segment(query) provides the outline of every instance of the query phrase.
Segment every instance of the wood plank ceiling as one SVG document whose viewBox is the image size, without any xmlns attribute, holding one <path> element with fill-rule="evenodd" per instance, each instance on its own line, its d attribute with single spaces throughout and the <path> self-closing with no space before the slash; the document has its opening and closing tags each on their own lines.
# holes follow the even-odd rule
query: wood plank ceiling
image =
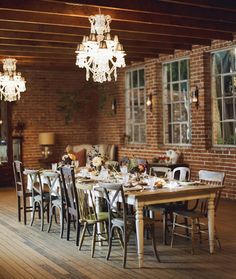
<svg viewBox="0 0 236 279">
<path fill-rule="evenodd" d="M 66 1 L 52 0 L 0 0 L 0 58 L 11 56 L 16 58 L 20 64 L 42 67 L 58 66 L 75 68 L 75 50 L 77 45 L 82 39 L 83 35 L 88 35 L 90 31 L 90 24 L 87 18 L 91 15 L 99 13 L 99 7 L 102 14 L 108 14 L 112 17 L 111 30 L 112 35 L 117 34 L 127 54 L 127 61 L 139 61 L 149 57 L 158 57 L 159 53 L 172 54 L 177 49 L 190 50 L 194 44 L 203 45 L 210 45 L 212 40 L 216 39 L 223 40 L 232 40 L 236 30 L 236 0 L 220 0 L 124 0 L 70 0 Z"/>
</svg>

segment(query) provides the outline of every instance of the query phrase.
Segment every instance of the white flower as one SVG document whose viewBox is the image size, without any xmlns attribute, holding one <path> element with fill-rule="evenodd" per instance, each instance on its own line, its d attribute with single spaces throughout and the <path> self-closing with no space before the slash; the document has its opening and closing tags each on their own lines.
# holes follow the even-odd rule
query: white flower
<svg viewBox="0 0 236 279">
<path fill-rule="evenodd" d="M 97 156 L 93 158 L 92 161 L 93 166 L 96 167 L 96 168 L 101 166 L 103 162 L 102 158 Z"/>
</svg>

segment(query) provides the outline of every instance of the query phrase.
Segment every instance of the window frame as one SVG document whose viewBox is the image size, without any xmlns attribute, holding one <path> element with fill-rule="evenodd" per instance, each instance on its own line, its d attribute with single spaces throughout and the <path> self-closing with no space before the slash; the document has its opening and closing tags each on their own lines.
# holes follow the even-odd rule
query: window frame
<svg viewBox="0 0 236 279">
<path fill-rule="evenodd" d="M 192 133 L 191 112 L 191 107 L 190 98 L 191 94 L 190 85 L 190 58 L 188 57 L 182 57 L 180 58 L 166 61 L 162 63 L 162 85 L 163 99 L 162 103 L 163 113 L 163 140 L 165 145 L 176 146 L 184 146 L 188 147 L 192 145 Z M 172 96 L 173 92 L 173 84 L 176 84 L 181 85 L 181 83 L 187 83 L 187 104 L 188 106 L 187 121 L 173 121 L 166 123 L 166 119 L 168 122 L 168 117 L 164 114 L 169 112 L 167 108 L 166 110 L 166 106 L 171 105 L 171 120 L 173 120 L 173 104 L 184 104 L 184 101 L 179 100 L 178 102 L 171 100 L 170 102 L 167 101 L 165 95 L 165 91 L 169 89 L 165 88 L 169 83 L 170 85 L 170 93 Z M 171 64 L 175 62 L 178 62 L 178 71 L 180 75 L 180 61 L 184 61 L 182 60 L 187 60 L 188 69 L 187 70 L 187 79 L 180 79 L 180 76 L 177 81 L 173 81 L 171 77 L 172 76 L 172 72 L 170 69 L 170 82 L 167 81 L 164 76 L 165 72 L 164 66 L 168 64 Z M 175 123 L 180 125 L 180 131 L 183 124 L 180 124 L 185 122 L 189 124 L 189 143 L 177 142 L 173 142 L 173 134 L 174 136 L 173 126 Z M 169 123 L 171 123 L 172 129 L 172 142 L 169 142 L 169 130 L 168 132 Z M 181 130 L 179 134 L 181 137 Z"/>
<path fill-rule="evenodd" d="M 129 138 L 129 144 L 135 144 L 133 145 L 142 144 L 146 144 L 147 142 L 147 123 L 146 118 L 147 120 L 146 114 L 147 110 L 146 109 L 146 91 L 145 70 L 145 66 L 137 66 L 139 67 L 134 67 L 126 70 L 125 73 L 125 123 L 126 129 L 125 127 L 126 134 Z M 142 123 L 136 124 L 135 124 L 134 111 L 134 96 L 133 89 L 137 89 L 138 90 L 143 89 L 144 100 L 143 101 L 143 106 L 138 106 L 143 108 L 144 118 Z M 144 71 L 144 86 L 139 86 L 139 73 L 140 69 Z M 135 141 L 134 132 L 134 126 L 139 124 L 139 141 Z M 133 87 L 133 72 L 135 72 L 136 70 L 138 74 L 137 77 L 138 85 L 137 87 Z M 143 124 L 145 131 L 145 141 L 141 141 L 141 137 L 140 128 Z M 128 92 L 132 90 L 132 106 L 131 108 L 129 100 Z M 131 81 L 132 87 L 129 87 L 127 76 L 128 73 L 132 74 L 131 75 Z M 128 111 L 130 112 L 131 110 L 132 114 L 132 119 L 128 119 Z M 132 126 L 132 135 L 129 134 L 129 126 Z M 140 95 L 138 98 L 138 103 L 140 103 Z"/>
<path fill-rule="evenodd" d="M 232 46 L 228 48 L 224 48 L 214 51 L 211 52 L 211 56 L 210 60 L 211 64 L 211 98 L 212 114 L 211 112 L 212 118 L 211 124 L 212 128 L 212 146 L 218 148 L 228 148 L 226 147 L 236 148 L 236 139 L 234 144 L 220 143 L 219 144 L 216 136 L 216 139 L 214 133 L 218 133 L 217 132 L 219 126 L 216 125 L 220 125 L 222 130 L 223 140 L 225 142 L 224 133 L 223 123 L 228 123 L 233 122 L 234 126 L 234 130 L 236 134 L 236 90 L 232 92 L 232 96 L 225 96 L 224 93 L 224 77 L 226 76 L 230 76 L 232 77 L 232 81 L 234 82 L 233 75 L 235 78 L 235 83 L 236 81 L 236 64 L 234 71 L 230 71 L 225 73 L 216 74 L 215 71 L 214 64 L 213 66 L 214 60 L 214 55 L 221 52 L 230 51 L 234 51 L 235 53 L 235 61 L 236 59 L 236 46 Z M 233 103 L 235 106 L 233 109 L 233 113 L 235 116 L 235 118 L 230 118 L 224 119 L 224 110 L 226 102 L 223 100 L 229 100 L 227 99 L 232 99 Z M 220 87 L 221 97 L 217 96 L 217 90 L 216 88 L 214 93 L 213 90 L 213 83 L 217 78 L 218 76 L 220 80 Z M 216 120 L 215 122 L 214 116 L 216 112 L 215 110 L 215 106 L 218 106 L 218 100 L 221 100 L 221 109 L 219 119 L 219 124 Z M 236 88 L 236 84 L 235 87 Z"/>
</svg>

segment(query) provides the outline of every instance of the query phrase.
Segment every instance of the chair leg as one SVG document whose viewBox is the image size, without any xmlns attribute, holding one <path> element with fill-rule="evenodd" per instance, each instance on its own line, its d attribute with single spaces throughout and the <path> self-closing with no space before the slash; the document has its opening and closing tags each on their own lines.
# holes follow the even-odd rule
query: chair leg
<svg viewBox="0 0 236 279">
<path fill-rule="evenodd" d="M 32 206 L 32 213 L 30 225 L 31 227 L 33 225 L 35 216 L 36 205 L 35 201 Z"/>
<path fill-rule="evenodd" d="M 76 224 L 76 246 L 80 245 L 79 244 L 80 232 L 80 223 L 77 217 Z"/>
<path fill-rule="evenodd" d="M 106 259 L 109 260 L 110 254 L 111 253 L 112 241 L 114 230 L 114 228 L 111 228 L 109 232 L 108 246 L 108 250 L 107 254 Z"/>
<path fill-rule="evenodd" d="M 195 244 L 194 246 L 195 241 L 194 236 L 195 238 L 195 219 L 192 219 L 191 222 L 191 243 L 192 247 L 191 251 L 193 255 L 194 253 L 194 248 Z"/>
<path fill-rule="evenodd" d="M 24 220 L 24 224 L 25 226 L 27 222 L 27 218 L 26 205 L 26 197 L 24 197 L 23 200 L 23 212 Z"/>
<path fill-rule="evenodd" d="M 124 242 L 123 240 L 124 244 L 123 257 L 123 268 L 127 267 L 126 266 L 127 252 L 127 241 L 128 243 L 127 238 L 127 234 L 125 230 L 124 235 Z"/>
<path fill-rule="evenodd" d="M 71 216 L 67 210 L 67 241 L 69 241 L 70 235 L 70 230 Z"/>
<path fill-rule="evenodd" d="M 60 210 L 60 238 L 63 238 L 64 228 L 64 210 L 62 207 Z"/>
<path fill-rule="evenodd" d="M 42 202 L 40 205 L 41 222 L 41 231 L 43 231 L 44 225 L 44 206 Z"/>
<path fill-rule="evenodd" d="M 95 245 L 96 241 L 97 229 L 97 224 L 94 224 L 93 227 L 93 237 L 92 242 L 91 257 L 93 258 L 94 257 Z"/>
<path fill-rule="evenodd" d="M 163 216 L 163 244 L 166 245 L 167 245 L 167 224 L 168 220 L 167 213 L 165 210 L 162 214 Z"/>
<path fill-rule="evenodd" d="M 173 248 L 174 237 L 176 224 L 177 220 L 177 216 L 178 215 L 174 214 L 173 219 L 172 231 L 171 236 L 171 248 Z"/>
<path fill-rule="evenodd" d="M 18 221 L 21 222 L 21 200 L 20 196 L 17 196 L 18 211 Z"/>
<path fill-rule="evenodd" d="M 53 208 L 51 204 L 49 206 L 49 222 L 47 232 L 49 233 L 51 228 L 53 215 Z"/>
<path fill-rule="evenodd" d="M 155 231 L 155 224 L 151 224 L 153 225 L 150 225 L 150 228 L 152 237 L 152 241 L 153 251 L 155 256 L 160 263 L 160 259 L 156 248 L 156 244 Z"/>
<path fill-rule="evenodd" d="M 79 244 L 78 250 L 79 249 L 80 251 L 84 240 L 85 234 L 85 232 L 87 228 L 87 223 L 84 223 L 84 225 L 80 239 Z"/>
</svg>

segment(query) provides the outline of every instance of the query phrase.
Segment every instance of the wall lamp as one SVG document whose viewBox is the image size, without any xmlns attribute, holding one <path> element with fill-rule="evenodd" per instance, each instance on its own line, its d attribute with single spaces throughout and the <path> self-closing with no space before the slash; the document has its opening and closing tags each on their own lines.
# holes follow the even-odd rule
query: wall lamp
<svg viewBox="0 0 236 279">
<path fill-rule="evenodd" d="M 152 111 L 152 96 L 151 92 L 148 96 L 146 103 L 146 104 L 149 109 L 151 113 Z"/>
<path fill-rule="evenodd" d="M 114 98 L 112 101 L 111 108 L 114 114 L 118 113 L 117 112 L 117 100 Z"/>
<path fill-rule="evenodd" d="M 192 91 L 191 98 L 191 103 L 195 103 L 196 108 L 198 109 L 199 105 L 199 91 L 198 86 L 196 86 L 194 91 Z"/>
</svg>

